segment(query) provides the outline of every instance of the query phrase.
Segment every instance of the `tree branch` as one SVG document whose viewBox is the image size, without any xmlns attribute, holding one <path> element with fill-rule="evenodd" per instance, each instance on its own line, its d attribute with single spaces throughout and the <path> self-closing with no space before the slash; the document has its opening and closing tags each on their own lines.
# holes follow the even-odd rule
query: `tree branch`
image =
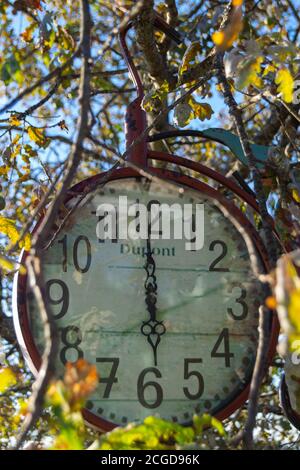
<svg viewBox="0 0 300 470">
<path fill-rule="evenodd" d="M 80 52 L 81 44 L 80 42 L 78 46 L 72 55 L 65 63 L 58 67 L 42 78 L 29 87 L 24 90 L 20 93 L 13 99 L 3 107 L 0 110 L 0 114 L 4 113 L 11 108 L 23 98 L 28 95 L 32 93 L 35 89 L 39 87 L 53 78 L 61 74 L 61 72 L 73 62 L 74 58 L 78 56 Z"/>
<path fill-rule="evenodd" d="M 153 23 L 154 19 L 154 12 L 153 10 L 154 4 L 153 0 L 144 1 L 144 6 L 141 12 L 140 12 L 136 26 L 136 39 L 142 51 L 148 71 L 153 78 L 159 85 L 166 81 L 174 85 L 176 84 L 176 80 L 168 68 L 165 60 L 159 50 L 155 40 Z"/>
<path fill-rule="evenodd" d="M 45 245 L 64 199 L 67 190 L 71 184 L 79 165 L 82 148 L 82 143 L 88 133 L 88 116 L 90 92 L 90 76 L 89 72 L 90 62 L 90 44 L 91 20 L 88 0 L 81 0 L 81 27 L 80 36 L 81 52 L 83 59 L 83 64 L 81 70 L 81 77 L 79 103 L 81 108 L 78 123 L 78 133 L 76 141 L 73 145 L 66 169 L 66 175 L 54 201 L 47 213 L 33 240 L 33 244 L 27 265 L 30 283 L 38 304 L 44 328 L 45 342 L 45 348 L 42 360 L 42 364 L 35 382 L 31 399 L 30 413 L 27 416 L 20 434 L 17 439 L 16 448 L 19 448 L 24 442 L 28 433 L 41 414 L 45 395 L 49 382 L 53 376 L 55 368 L 55 360 L 58 343 L 56 327 L 51 310 L 45 301 L 44 284 L 41 262 L 41 256 Z"/>
<path fill-rule="evenodd" d="M 256 166 L 255 158 L 252 152 L 241 113 L 235 100 L 225 74 L 223 59 L 223 53 L 218 53 L 216 57 L 217 76 L 222 89 L 224 100 L 228 107 L 236 127 L 243 151 L 248 161 L 254 184 L 254 190 L 258 202 L 267 252 L 271 269 L 275 267 L 277 256 L 277 250 L 272 231 L 272 227 L 267 209 L 266 200 L 259 171 Z M 262 305 L 259 314 L 259 342 L 255 365 L 250 388 L 248 411 L 248 416 L 244 431 L 241 436 L 244 440 L 245 446 L 252 449 L 253 443 L 253 431 L 255 424 L 258 404 L 259 390 L 265 370 L 269 340 L 269 315 Z"/>
</svg>

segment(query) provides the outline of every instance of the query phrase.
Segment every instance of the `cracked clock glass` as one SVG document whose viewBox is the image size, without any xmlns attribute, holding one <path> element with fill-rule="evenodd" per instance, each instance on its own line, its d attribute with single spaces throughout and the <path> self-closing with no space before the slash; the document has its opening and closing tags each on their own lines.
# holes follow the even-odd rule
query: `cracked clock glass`
<svg viewBox="0 0 300 470">
<path fill-rule="evenodd" d="M 44 255 L 42 264 L 46 287 L 46 295 L 59 329 L 59 352 L 57 358 L 57 369 L 62 375 L 64 364 L 83 358 L 97 366 L 100 379 L 98 387 L 86 404 L 87 409 L 101 422 L 113 426 L 142 421 L 147 415 L 158 415 L 165 419 L 184 424 L 190 423 L 194 414 L 216 414 L 230 405 L 246 387 L 252 375 L 257 347 L 258 308 L 263 301 L 263 291 L 254 273 L 250 258 L 250 250 L 262 266 L 262 259 L 257 249 L 247 243 L 243 232 L 226 211 L 211 195 L 187 187 L 181 187 L 139 177 L 128 177 L 110 181 L 78 202 L 78 197 L 73 197 L 66 205 L 74 210 L 64 226 L 55 236 Z M 31 331 L 39 353 L 43 351 L 43 334 L 35 301 L 27 295 L 27 308 Z M 155 217 L 149 216 L 152 205 L 171 207 L 169 236 L 161 237 L 161 228 L 166 219 L 158 209 Z M 191 224 L 190 239 L 184 231 L 181 237 L 174 230 L 176 218 Z M 119 217 L 120 201 L 124 204 L 125 196 L 128 209 L 127 219 Z M 112 206 L 116 208 L 115 216 L 103 223 Z M 200 232 L 202 239 L 197 249 L 193 249 L 193 243 Z M 201 208 L 198 223 L 193 207 Z M 149 221 L 155 221 L 156 236 L 152 237 L 154 230 Z M 134 236 L 134 230 L 138 234 L 144 230 L 147 236 Z M 110 238 L 103 237 L 110 231 Z"/>
</svg>

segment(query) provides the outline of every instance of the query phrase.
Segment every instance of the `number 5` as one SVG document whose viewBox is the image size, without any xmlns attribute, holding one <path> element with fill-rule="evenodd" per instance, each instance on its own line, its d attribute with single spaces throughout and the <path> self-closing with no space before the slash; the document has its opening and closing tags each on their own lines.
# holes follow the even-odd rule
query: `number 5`
<svg viewBox="0 0 300 470">
<path fill-rule="evenodd" d="M 190 377 L 194 377 L 197 379 L 198 383 L 198 389 L 195 393 L 191 393 L 187 387 L 183 387 L 183 391 L 185 395 L 188 399 L 193 400 L 199 399 L 202 395 L 204 391 L 204 382 L 203 377 L 199 371 L 193 370 L 189 371 L 189 365 L 192 364 L 202 363 L 202 359 L 198 358 L 191 358 L 189 359 L 184 359 L 184 380 L 186 380 L 190 378 Z"/>
</svg>

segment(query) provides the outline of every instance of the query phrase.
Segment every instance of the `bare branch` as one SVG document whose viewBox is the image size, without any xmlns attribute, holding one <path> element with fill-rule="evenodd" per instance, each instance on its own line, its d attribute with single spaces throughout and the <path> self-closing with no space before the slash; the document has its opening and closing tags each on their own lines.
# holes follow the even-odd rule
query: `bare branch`
<svg viewBox="0 0 300 470">
<path fill-rule="evenodd" d="M 55 360 L 58 341 L 56 331 L 56 326 L 49 305 L 45 304 L 44 283 L 41 265 L 41 256 L 45 242 L 49 236 L 50 232 L 66 193 L 76 173 L 80 160 L 82 148 L 82 143 L 88 132 L 88 116 L 90 92 L 90 77 L 89 73 L 90 61 L 90 42 L 91 20 L 88 0 L 81 0 L 81 27 L 80 36 L 81 52 L 83 59 L 83 64 L 81 70 L 80 92 L 79 101 L 81 109 L 78 121 L 78 133 L 76 141 L 73 145 L 67 166 L 65 178 L 55 200 L 51 206 L 33 240 L 33 244 L 27 265 L 32 289 L 36 298 L 39 308 L 44 328 L 45 344 L 45 348 L 42 360 L 42 364 L 35 382 L 31 402 L 30 412 L 27 416 L 20 434 L 17 440 L 16 448 L 19 448 L 24 442 L 29 431 L 36 422 L 42 411 L 45 393 L 50 380 L 53 376 L 55 367 Z"/>
<path fill-rule="evenodd" d="M 277 250 L 272 231 L 272 227 L 267 209 L 266 200 L 260 175 L 255 162 L 255 158 L 252 152 L 247 134 L 244 125 L 241 113 L 235 100 L 232 94 L 230 86 L 226 78 L 223 61 L 223 53 L 218 53 L 216 59 L 217 73 L 219 82 L 221 86 L 225 102 L 234 121 L 244 154 L 247 157 L 254 184 L 254 189 L 258 203 L 262 222 L 262 228 L 264 233 L 267 251 L 271 268 L 275 267 L 277 256 Z M 259 333 L 259 342 L 254 371 L 252 377 L 249 398 L 248 415 L 243 436 L 245 445 L 250 449 L 253 445 L 253 431 L 255 424 L 258 404 L 259 390 L 265 370 L 266 364 L 266 360 L 269 341 L 269 316 L 263 307 L 260 308 Z"/>
<path fill-rule="evenodd" d="M 159 50 L 155 40 L 153 23 L 154 19 L 154 10 L 153 12 L 154 1 L 149 1 L 144 2 L 144 6 L 138 18 L 136 29 L 136 39 L 143 53 L 148 71 L 152 77 L 156 80 L 158 84 L 162 84 L 165 80 L 169 83 L 173 83 L 175 86 L 176 80 L 168 68 L 165 60 Z"/>
</svg>

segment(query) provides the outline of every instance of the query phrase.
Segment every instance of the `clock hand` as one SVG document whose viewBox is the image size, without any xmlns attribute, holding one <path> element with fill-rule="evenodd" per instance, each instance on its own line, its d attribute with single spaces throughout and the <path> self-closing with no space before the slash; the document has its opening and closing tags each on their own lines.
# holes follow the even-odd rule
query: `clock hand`
<svg viewBox="0 0 300 470">
<path fill-rule="evenodd" d="M 147 339 L 153 350 L 155 367 L 157 364 L 157 348 L 162 336 L 166 331 L 163 321 L 158 321 L 156 318 L 157 306 L 156 308 L 157 296 L 157 285 L 155 273 L 156 267 L 152 252 L 150 239 L 151 233 L 149 226 L 148 228 L 147 251 L 147 256 L 146 263 L 144 267 L 147 275 L 144 285 L 146 294 L 145 301 L 150 317 L 149 321 L 144 321 L 141 326 L 141 333 L 148 338 Z"/>
</svg>

